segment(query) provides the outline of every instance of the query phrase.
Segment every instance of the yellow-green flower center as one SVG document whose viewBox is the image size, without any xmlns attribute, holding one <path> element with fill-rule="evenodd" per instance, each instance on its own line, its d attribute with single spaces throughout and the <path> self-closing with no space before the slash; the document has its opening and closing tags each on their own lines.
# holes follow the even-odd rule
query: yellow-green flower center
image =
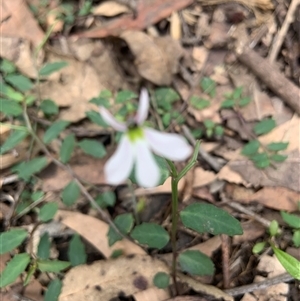
<svg viewBox="0 0 300 301">
<path fill-rule="evenodd" d="M 140 127 L 135 127 L 133 128 L 129 128 L 127 132 L 128 137 L 131 142 L 133 143 L 140 139 L 144 139 L 144 133 L 142 128 Z"/>
</svg>

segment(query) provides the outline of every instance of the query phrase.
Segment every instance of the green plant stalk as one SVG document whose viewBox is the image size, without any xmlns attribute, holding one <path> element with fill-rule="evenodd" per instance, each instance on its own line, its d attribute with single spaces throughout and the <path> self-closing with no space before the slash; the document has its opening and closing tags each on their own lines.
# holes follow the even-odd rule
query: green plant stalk
<svg viewBox="0 0 300 301">
<path fill-rule="evenodd" d="M 176 270 L 177 248 L 177 232 L 179 215 L 178 214 L 178 184 L 181 178 L 185 176 L 186 174 L 196 163 L 200 145 L 200 141 L 197 141 L 196 143 L 194 152 L 192 157 L 188 164 L 184 168 L 178 175 L 178 173 L 174 164 L 172 161 L 166 159 L 167 162 L 171 170 L 171 175 L 172 179 L 171 183 L 172 197 L 172 222 L 171 235 L 172 255 L 173 253 L 172 260 L 172 276 L 175 289 L 177 294 L 178 290 L 177 287 L 176 274 Z"/>
</svg>

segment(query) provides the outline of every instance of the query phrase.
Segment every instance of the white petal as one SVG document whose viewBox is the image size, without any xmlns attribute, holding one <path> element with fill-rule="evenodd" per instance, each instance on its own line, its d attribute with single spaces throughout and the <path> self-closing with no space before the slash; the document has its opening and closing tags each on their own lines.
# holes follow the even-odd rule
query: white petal
<svg viewBox="0 0 300 301">
<path fill-rule="evenodd" d="M 185 160 L 192 154 L 192 148 L 186 141 L 183 137 L 177 134 L 169 133 L 162 133 L 150 128 L 145 128 L 144 131 L 147 140 L 151 147 L 152 151 L 158 155 L 170 160 L 178 161 Z"/>
<path fill-rule="evenodd" d="M 147 90 L 144 87 L 141 91 L 139 101 L 139 105 L 137 113 L 135 117 L 135 121 L 136 121 L 138 125 L 141 125 L 146 119 L 148 115 L 149 105 L 149 98 Z"/>
<path fill-rule="evenodd" d="M 127 136 L 123 135 L 117 148 L 117 149 L 110 159 L 109 159 L 104 167 L 104 171 L 107 183 L 113 185 L 117 185 L 125 181 L 129 176 L 134 164 L 134 150 Z"/>
<path fill-rule="evenodd" d="M 107 124 L 114 128 L 115 130 L 123 132 L 126 131 L 127 128 L 125 124 L 116 120 L 112 115 L 106 108 L 102 107 L 100 107 L 99 110 L 99 112 L 101 116 Z"/>
<path fill-rule="evenodd" d="M 136 158 L 135 173 L 137 182 L 140 186 L 148 188 L 157 186 L 160 178 L 160 172 L 156 162 L 152 154 L 146 141 L 142 140 L 136 142 Z"/>
</svg>

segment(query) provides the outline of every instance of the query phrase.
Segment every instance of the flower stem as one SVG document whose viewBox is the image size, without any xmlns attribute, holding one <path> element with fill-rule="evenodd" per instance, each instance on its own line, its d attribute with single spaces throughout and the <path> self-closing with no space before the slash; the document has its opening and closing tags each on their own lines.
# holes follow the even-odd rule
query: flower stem
<svg viewBox="0 0 300 301">
<path fill-rule="evenodd" d="M 171 235 L 172 255 L 173 253 L 172 260 L 172 276 L 176 295 L 178 295 L 178 289 L 176 277 L 176 273 L 177 269 L 176 270 L 177 248 L 177 232 L 179 215 L 178 214 L 178 183 L 182 177 L 184 177 L 187 172 L 194 166 L 197 161 L 197 158 L 200 145 L 200 141 L 197 141 L 193 155 L 191 159 L 182 171 L 178 175 L 178 173 L 174 164 L 172 161 L 166 159 L 167 162 L 171 170 L 171 174 L 172 180 L 171 184 L 172 196 L 172 224 Z"/>
</svg>

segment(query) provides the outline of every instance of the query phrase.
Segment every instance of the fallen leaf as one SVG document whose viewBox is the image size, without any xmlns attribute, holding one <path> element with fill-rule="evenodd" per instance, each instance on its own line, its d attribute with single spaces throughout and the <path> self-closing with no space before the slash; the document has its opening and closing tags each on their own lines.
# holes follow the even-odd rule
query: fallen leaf
<svg viewBox="0 0 300 301">
<path fill-rule="evenodd" d="M 206 62 L 208 57 L 208 50 L 203 46 L 198 46 L 193 48 L 192 56 L 195 62 L 194 67 L 196 71 L 201 71 L 205 65 Z"/>
<path fill-rule="evenodd" d="M 55 218 L 65 225 L 69 228 L 75 231 L 79 234 L 96 248 L 100 252 L 107 258 L 111 256 L 115 250 L 122 250 L 124 255 L 139 254 L 145 254 L 144 250 L 136 244 L 126 239 L 116 242 L 113 246 L 109 247 L 107 235 L 109 228 L 108 224 L 94 217 L 76 212 L 72 212 L 60 210 L 57 213 Z M 96 235 L 95 233 L 95 229 L 97 229 Z"/>
<path fill-rule="evenodd" d="M 171 37 L 175 40 L 180 40 L 182 36 L 181 29 L 182 25 L 179 16 L 178 12 L 173 12 L 170 19 L 170 33 Z"/>
<path fill-rule="evenodd" d="M 92 11 L 93 15 L 100 16 L 111 17 L 116 16 L 120 14 L 130 12 L 129 8 L 125 5 L 114 1 L 106 1 L 94 7 Z"/>
<path fill-rule="evenodd" d="M 160 289 L 156 287 L 151 287 L 151 288 L 135 293 L 133 296 L 136 301 L 163 301 L 170 297 L 170 293 L 166 290 Z"/>
<path fill-rule="evenodd" d="M 261 225 L 262 224 L 254 220 L 248 220 L 250 221 L 242 222 L 241 225 L 243 230 L 243 234 L 241 235 L 237 235 L 233 236 L 232 243 L 233 245 L 238 246 L 242 245 L 243 243 L 247 243 L 253 241 L 255 241 L 266 233 L 266 231 L 265 227 Z"/>
<path fill-rule="evenodd" d="M 201 167 L 196 167 L 194 173 L 194 177 L 193 188 L 197 188 L 199 187 L 208 185 L 216 179 L 216 175 L 214 172 L 205 170 Z"/>
</svg>

